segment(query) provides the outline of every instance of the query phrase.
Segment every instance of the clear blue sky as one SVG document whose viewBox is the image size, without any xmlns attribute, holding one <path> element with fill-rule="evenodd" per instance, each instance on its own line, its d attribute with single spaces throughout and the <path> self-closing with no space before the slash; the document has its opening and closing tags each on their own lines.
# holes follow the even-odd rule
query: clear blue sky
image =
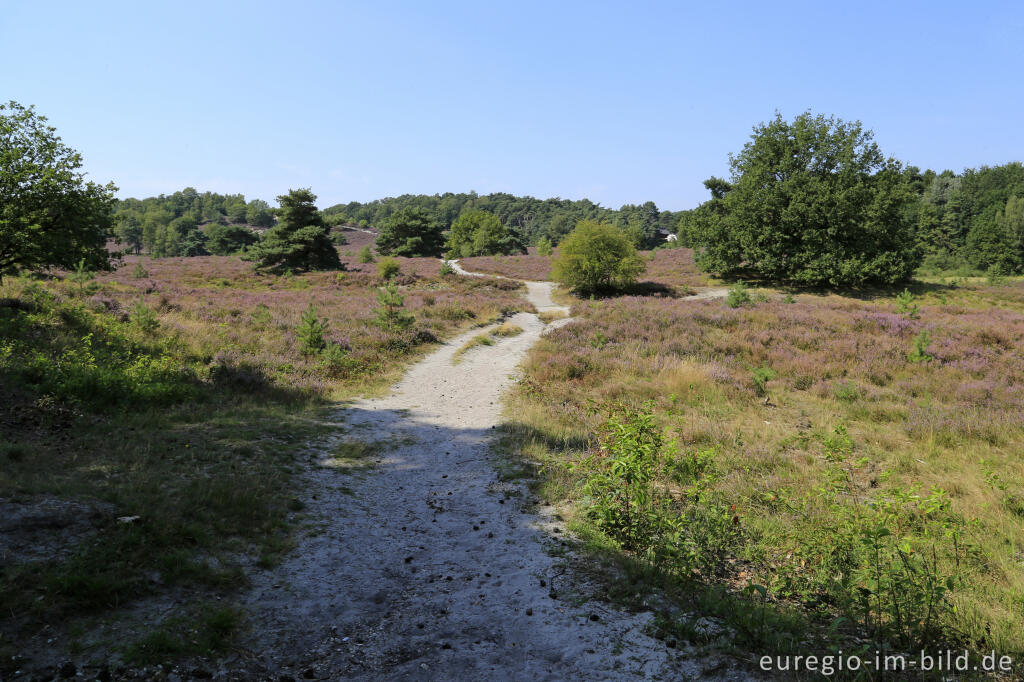
<svg viewBox="0 0 1024 682">
<path fill-rule="evenodd" d="M 886 153 L 924 168 L 955 169 L 1024 159 L 1024 2 L 680 2 L 217 2 L 56 2 L 0 0 L 0 99 L 36 105 L 70 145 L 82 152 L 91 178 L 119 184 L 122 196 L 147 196 L 190 187 L 270 199 L 292 187 L 311 186 L 322 205 L 401 194 L 470 190 L 591 199 L 611 207 L 650 200 L 672 211 L 692 207 L 706 198 L 702 179 L 727 173 L 727 154 L 741 149 L 753 125 L 780 111 L 788 118 L 806 109 L 865 122 Z"/>
</svg>

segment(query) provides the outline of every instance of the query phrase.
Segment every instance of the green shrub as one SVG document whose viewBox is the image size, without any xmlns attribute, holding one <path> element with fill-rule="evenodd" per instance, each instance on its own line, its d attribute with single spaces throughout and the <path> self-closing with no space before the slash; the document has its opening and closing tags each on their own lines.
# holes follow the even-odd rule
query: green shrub
<svg viewBox="0 0 1024 682">
<path fill-rule="evenodd" d="M 141 331 L 147 334 L 152 334 L 159 328 L 159 321 L 154 311 L 140 301 L 135 304 L 131 317 L 133 324 Z"/>
<path fill-rule="evenodd" d="M 149 277 L 149 272 L 143 267 L 141 263 L 137 263 L 133 271 L 133 277 L 136 279 L 143 279 Z"/>
<path fill-rule="evenodd" d="M 397 260 L 391 257 L 382 257 L 377 265 L 378 274 L 383 280 L 388 281 L 401 273 L 401 269 Z"/>
<path fill-rule="evenodd" d="M 931 341 L 929 333 L 923 329 L 913 341 L 913 347 L 911 351 L 907 356 L 908 361 L 913 363 L 930 362 L 934 357 L 927 350 Z"/>
<path fill-rule="evenodd" d="M 350 375 L 358 371 L 361 367 L 359 361 L 352 357 L 344 347 L 337 343 L 328 341 L 320 353 L 320 363 L 326 370 L 328 374 L 334 377 Z"/>
<path fill-rule="evenodd" d="M 552 278 L 582 294 L 590 294 L 622 288 L 635 282 L 637 278 L 646 269 L 646 264 L 637 254 L 633 245 L 621 230 L 612 225 L 586 220 L 579 223 L 560 245 L 559 255 L 553 260 Z"/>
<path fill-rule="evenodd" d="M 731 308 L 737 308 L 747 304 L 751 303 L 751 299 L 748 288 L 743 282 L 736 282 L 729 290 L 726 300 L 726 304 Z"/>
<path fill-rule="evenodd" d="M 445 277 L 451 276 L 456 274 L 456 271 L 452 264 L 447 260 L 443 260 L 440 269 L 440 276 Z"/>
<path fill-rule="evenodd" d="M 542 237 L 537 243 L 537 254 L 541 256 L 549 256 L 553 253 L 553 248 L 551 242 L 547 237 Z"/>
<path fill-rule="evenodd" d="M 754 384 L 756 395 L 764 397 L 767 393 L 767 384 L 770 380 L 775 379 L 777 375 L 775 371 L 763 365 L 762 367 L 756 368 L 752 371 L 752 379 Z"/>
<path fill-rule="evenodd" d="M 375 259 L 374 258 L 372 250 L 370 246 L 366 244 L 360 251 L 357 257 L 357 262 L 364 264 L 373 263 Z"/>
</svg>

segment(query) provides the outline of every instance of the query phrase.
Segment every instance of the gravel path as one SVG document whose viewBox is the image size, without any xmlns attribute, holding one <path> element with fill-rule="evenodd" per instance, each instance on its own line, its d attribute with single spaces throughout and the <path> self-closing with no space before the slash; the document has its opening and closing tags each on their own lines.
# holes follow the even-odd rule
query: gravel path
<svg viewBox="0 0 1024 682">
<path fill-rule="evenodd" d="M 746 676 L 722 666 L 722 660 L 690 659 L 643 633 L 652 614 L 629 614 L 587 597 L 589 586 L 570 574 L 557 554 L 566 551 L 553 509 L 526 509 L 522 484 L 501 482 L 487 449 L 500 417 L 500 395 L 512 380 L 521 358 L 547 329 L 570 322 L 567 317 L 545 326 L 534 314 L 521 313 L 510 318 L 524 333 L 467 351 L 457 365 L 451 361 L 456 350 L 482 330 L 473 330 L 446 344 L 410 369 L 388 398 L 358 401 L 339 410 L 333 446 L 348 438 L 383 444 L 364 470 L 338 467 L 325 449 L 310 453 L 304 498 L 311 527 L 282 566 L 257 576 L 248 600 L 252 633 L 246 651 L 228 667 L 252 676 L 333 679 L 541 680 L 646 678 L 683 679 L 712 675 L 717 679 L 742 679 Z M 539 311 L 561 309 L 551 301 L 552 283 L 528 281 L 528 298 Z"/>
</svg>

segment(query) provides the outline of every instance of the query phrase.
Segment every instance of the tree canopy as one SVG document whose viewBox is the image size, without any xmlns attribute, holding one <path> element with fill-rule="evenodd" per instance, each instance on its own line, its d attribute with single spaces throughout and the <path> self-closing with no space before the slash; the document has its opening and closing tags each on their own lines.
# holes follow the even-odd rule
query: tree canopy
<svg viewBox="0 0 1024 682">
<path fill-rule="evenodd" d="M 409 207 L 400 210 L 382 223 L 376 242 L 378 252 L 385 255 L 408 256 L 406 257 L 425 256 L 437 257 L 441 255 L 444 243 L 442 227 L 428 212 L 422 209 Z"/>
<path fill-rule="evenodd" d="M 648 248 L 662 241 L 656 236 L 658 230 L 673 231 L 683 212 L 660 211 L 653 202 L 623 205 L 618 209 L 608 208 L 587 199 L 573 200 L 558 198 L 539 199 L 528 196 L 518 196 L 506 193 L 480 194 L 470 192 L 427 195 L 405 195 L 380 199 L 365 203 L 353 202 L 332 206 L 324 210 L 325 220 L 332 225 L 342 224 L 381 228 L 392 215 L 405 208 L 416 208 L 424 210 L 444 229 L 449 229 L 461 214 L 477 210 L 488 212 L 496 216 L 504 227 L 523 244 L 534 244 L 546 236 L 555 246 L 581 220 L 590 219 L 614 224 L 624 228 L 631 224 L 641 226 L 645 237 L 653 238 L 643 244 Z"/>
<path fill-rule="evenodd" d="M 494 214 L 479 210 L 469 210 L 460 215 L 452 224 L 448 236 L 448 254 L 454 258 L 516 253 L 525 251 L 514 235 Z"/>
<path fill-rule="evenodd" d="M 623 231 L 612 225 L 593 221 L 581 221 L 563 241 L 552 265 L 552 278 L 580 293 L 594 293 L 616 289 L 634 283 L 639 275 L 643 273 L 646 267 L 629 238 Z"/>
<path fill-rule="evenodd" d="M 0 106 L 0 275 L 20 269 L 59 267 L 70 270 L 79 264 L 93 270 L 110 268 L 106 240 L 113 223 L 114 192 L 118 189 L 112 184 L 102 185 L 85 180 L 80 154 L 64 144 L 54 128 L 46 124 L 47 119 L 33 109 L 12 101 Z"/>
<path fill-rule="evenodd" d="M 256 268 L 274 271 L 295 270 L 317 270 L 336 269 L 341 267 L 340 258 L 328 235 L 321 215 L 315 205 L 316 197 L 309 188 L 288 191 L 286 195 L 278 196 L 280 219 L 276 226 L 269 230 L 260 242 L 252 246 L 246 255 L 246 259 L 256 261 Z"/>
<path fill-rule="evenodd" d="M 777 114 L 773 120 L 755 127 L 752 137 L 739 154 L 730 157 L 732 182 L 711 178 L 705 183 L 715 197 L 688 223 L 688 237 L 701 248 L 697 262 L 707 270 L 721 276 L 747 272 L 772 280 L 811 285 L 853 286 L 869 283 L 895 283 L 910 277 L 922 258 L 912 223 L 906 212 L 914 198 L 897 161 L 883 156 L 870 131 L 865 131 L 860 124 L 806 112 L 789 123 Z"/>
</svg>

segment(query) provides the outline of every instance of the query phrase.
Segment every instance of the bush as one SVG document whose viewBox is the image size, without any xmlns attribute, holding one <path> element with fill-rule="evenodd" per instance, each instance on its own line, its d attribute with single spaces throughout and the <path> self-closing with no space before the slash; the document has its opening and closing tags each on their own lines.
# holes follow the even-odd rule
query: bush
<svg viewBox="0 0 1024 682">
<path fill-rule="evenodd" d="M 401 270 L 398 261 L 390 257 L 384 257 L 379 261 L 377 266 L 378 274 L 383 280 L 388 281 L 401 273 Z"/>
<path fill-rule="evenodd" d="M 152 334 L 159 328 L 159 321 L 154 311 L 140 301 L 135 304 L 131 318 L 136 327 L 141 331 L 147 334 Z"/>
<path fill-rule="evenodd" d="M 149 272 L 143 267 L 141 263 L 137 263 L 133 271 L 133 277 L 136 279 L 143 279 L 149 277 Z"/>
<path fill-rule="evenodd" d="M 552 242 L 546 237 L 542 237 L 537 243 L 537 251 L 538 255 L 543 256 L 550 256 L 553 251 Z"/>
<path fill-rule="evenodd" d="M 741 282 L 738 282 L 730 288 L 726 300 L 726 304 L 731 308 L 737 308 L 743 305 L 751 303 L 751 299 L 747 286 Z"/>
<path fill-rule="evenodd" d="M 442 262 L 440 269 L 440 276 L 445 277 L 451 276 L 456 274 L 456 271 L 452 264 L 446 260 Z"/>
<path fill-rule="evenodd" d="M 375 259 L 374 258 L 370 245 L 365 245 L 360 251 L 358 255 L 357 260 L 359 263 L 364 264 L 373 263 Z"/>
<path fill-rule="evenodd" d="M 582 294 L 590 294 L 622 288 L 634 283 L 639 275 L 643 273 L 646 266 L 627 237 L 615 226 L 587 220 L 579 223 L 560 245 L 560 253 L 553 261 L 552 278 Z"/>
<path fill-rule="evenodd" d="M 928 362 L 935 358 L 927 350 L 931 341 L 929 333 L 923 329 L 914 340 L 912 350 L 907 356 L 908 361 L 915 363 Z"/>
</svg>

